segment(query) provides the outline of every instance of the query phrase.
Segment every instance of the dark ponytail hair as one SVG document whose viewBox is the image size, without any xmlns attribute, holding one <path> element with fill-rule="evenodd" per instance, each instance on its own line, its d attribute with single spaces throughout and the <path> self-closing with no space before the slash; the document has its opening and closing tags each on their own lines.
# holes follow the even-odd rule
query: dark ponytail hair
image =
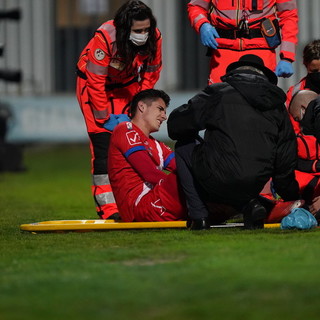
<svg viewBox="0 0 320 320">
<path fill-rule="evenodd" d="M 141 1 L 134 0 L 130 0 L 121 6 L 116 13 L 114 20 L 114 22 L 116 29 L 116 43 L 118 52 L 120 56 L 124 59 L 127 66 L 131 65 L 138 51 L 142 50 L 148 55 L 150 60 L 154 59 L 156 52 L 156 25 L 157 25 L 155 17 L 154 17 L 151 9 Z M 150 27 L 148 39 L 146 44 L 141 47 L 137 47 L 133 45 L 129 39 L 130 34 L 132 25 L 134 20 L 142 21 L 147 19 L 151 20 L 150 21 Z"/>
</svg>

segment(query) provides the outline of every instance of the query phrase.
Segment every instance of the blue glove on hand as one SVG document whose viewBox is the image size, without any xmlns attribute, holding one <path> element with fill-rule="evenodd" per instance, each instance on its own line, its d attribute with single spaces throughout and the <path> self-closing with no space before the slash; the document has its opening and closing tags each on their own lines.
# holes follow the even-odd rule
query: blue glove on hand
<svg viewBox="0 0 320 320">
<path fill-rule="evenodd" d="M 131 121 L 128 115 L 124 114 L 114 115 L 116 114 L 111 114 L 110 113 L 109 118 L 104 124 L 103 127 L 106 129 L 110 131 L 113 131 L 116 126 L 120 123 L 126 121 Z"/>
<path fill-rule="evenodd" d="M 214 49 L 217 49 L 218 45 L 217 41 L 214 39 L 219 38 L 219 35 L 215 28 L 215 27 L 208 23 L 204 23 L 200 28 L 200 38 L 203 45 Z"/>
<path fill-rule="evenodd" d="M 293 67 L 291 62 L 284 60 L 280 60 L 276 68 L 275 74 L 279 77 L 287 78 L 293 75 L 294 72 Z"/>
<path fill-rule="evenodd" d="M 120 115 L 116 115 L 117 119 L 118 119 L 118 123 L 125 122 L 130 122 L 131 120 L 127 114 L 118 114 Z"/>
</svg>

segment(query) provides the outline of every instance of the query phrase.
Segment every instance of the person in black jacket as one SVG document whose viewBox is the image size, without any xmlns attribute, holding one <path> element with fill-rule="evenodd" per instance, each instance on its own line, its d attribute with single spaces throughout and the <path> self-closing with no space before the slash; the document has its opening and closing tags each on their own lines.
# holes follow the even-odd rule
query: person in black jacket
<svg viewBox="0 0 320 320">
<path fill-rule="evenodd" d="M 177 141 L 175 149 L 178 173 L 187 201 L 190 229 L 208 229 L 211 223 L 226 220 L 226 216 L 222 213 L 221 208 L 225 206 L 232 208 L 228 213 L 233 212 L 243 213 L 244 219 L 244 227 L 248 229 L 257 228 L 263 228 L 263 220 L 268 216 L 265 208 L 259 201 L 259 194 L 268 180 L 272 178 L 275 191 L 286 201 L 299 199 L 299 190 L 294 171 L 297 161 L 296 138 L 285 107 L 286 95 L 277 85 L 277 77 L 271 70 L 265 67 L 262 59 L 255 55 L 248 54 L 228 66 L 226 75 L 222 77 L 222 83 L 214 84 L 206 88 L 183 105 L 173 110 L 168 119 L 168 133 L 170 138 Z M 206 129 L 203 140 L 199 135 L 199 131 Z"/>
</svg>

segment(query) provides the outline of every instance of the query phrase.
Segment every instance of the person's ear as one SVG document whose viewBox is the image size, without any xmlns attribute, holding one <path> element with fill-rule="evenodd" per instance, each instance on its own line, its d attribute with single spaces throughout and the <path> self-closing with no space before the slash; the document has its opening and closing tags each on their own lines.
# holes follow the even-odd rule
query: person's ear
<svg viewBox="0 0 320 320">
<path fill-rule="evenodd" d="M 143 112 L 145 108 L 145 103 L 144 103 L 141 101 L 139 101 L 138 104 L 138 108 L 140 112 Z"/>
</svg>

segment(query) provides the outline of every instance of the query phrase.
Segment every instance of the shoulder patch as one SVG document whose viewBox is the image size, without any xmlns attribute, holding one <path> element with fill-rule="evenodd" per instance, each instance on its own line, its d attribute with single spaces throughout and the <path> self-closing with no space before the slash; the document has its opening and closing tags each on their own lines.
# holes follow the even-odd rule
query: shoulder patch
<svg viewBox="0 0 320 320">
<path fill-rule="evenodd" d="M 99 61 L 104 59 L 106 55 L 106 54 L 103 50 L 98 48 L 97 50 L 96 48 L 94 55 L 97 60 L 99 60 Z"/>
<path fill-rule="evenodd" d="M 141 142 L 140 135 L 135 131 L 134 130 L 127 132 L 126 135 L 128 141 L 130 145 L 134 145 L 142 143 Z"/>
</svg>

